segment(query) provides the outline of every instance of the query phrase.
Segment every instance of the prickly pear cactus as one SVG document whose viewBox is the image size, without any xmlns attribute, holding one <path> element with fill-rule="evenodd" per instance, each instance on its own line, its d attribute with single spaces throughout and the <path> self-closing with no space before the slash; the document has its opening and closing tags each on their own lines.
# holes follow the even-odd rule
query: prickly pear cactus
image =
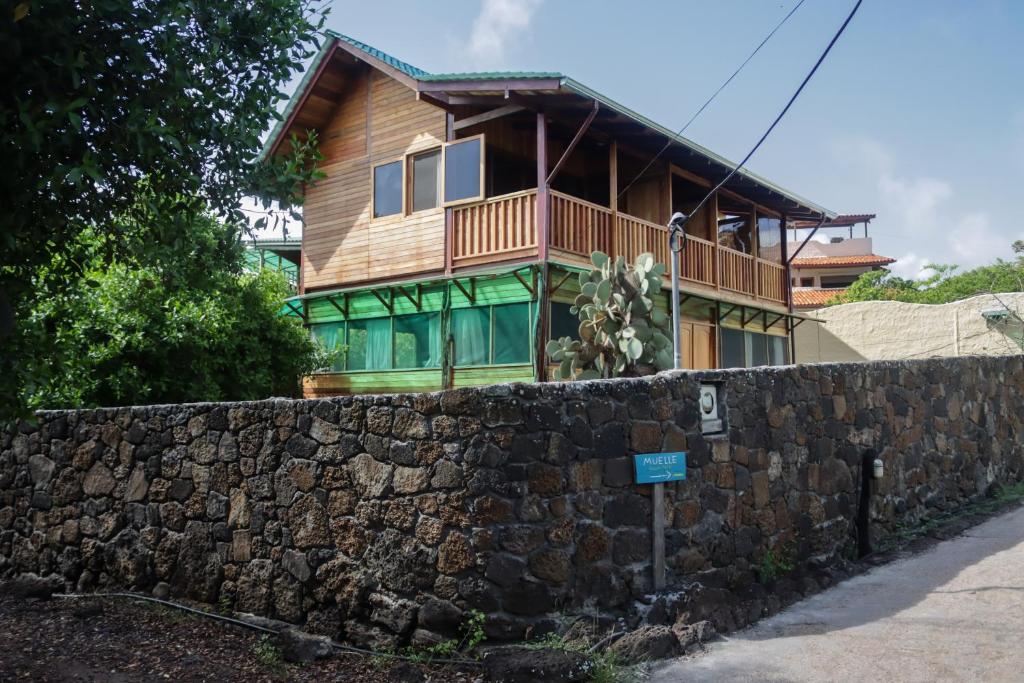
<svg viewBox="0 0 1024 683">
<path fill-rule="evenodd" d="M 640 254 L 633 265 L 627 264 L 623 256 L 613 260 L 603 252 L 594 252 L 591 257 L 594 269 L 580 274 L 581 292 L 571 310 L 580 318 L 579 339 L 567 337 L 549 341 L 547 347 L 548 358 L 559 363 L 559 376 L 564 379 L 590 379 L 651 374 L 672 367 L 671 322 L 669 316 L 654 307 L 653 297 L 661 290 L 665 266 L 655 261 L 651 253 Z"/>
</svg>

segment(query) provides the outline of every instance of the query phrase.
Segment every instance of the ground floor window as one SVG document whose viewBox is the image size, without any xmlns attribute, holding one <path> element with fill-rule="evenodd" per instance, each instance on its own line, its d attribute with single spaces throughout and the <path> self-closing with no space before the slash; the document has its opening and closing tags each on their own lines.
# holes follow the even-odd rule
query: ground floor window
<svg viewBox="0 0 1024 683">
<path fill-rule="evenodd" d="M 556 340 L 564 337 L 579 338 L 579 328 L 580 322 L 579 317 L 571 312 L 572 304 L 556 302 L 551 302 L 550 307 L 549 332 L 549 339 Z"/>
<path fill-rule="evenodd" d="M 353 320 L 345 322 L 311 325 L 311 333 L 327 350 L 338 351 L 338 355 L 330 370 L 334 372 L 396 369 L 439 368 L 441 363 L 441 347 L 440 312 L 427 313 Z"/>
<path fill-rule="evenodd" d="M 721 327 L 722 368 L 739 367 L 752 367 L 768 365 L 784 365 L 789 363 L 789 346 L 787 337 L 772 335 Z"/>
<path fill-rule="evenodd" d="M 531 359 L 531 324 L 529 303 L 517 303 L 452 310 L 451 332 L 454 348 L 454 363 L 456 367 L 529 363 Z"/>
</svg>

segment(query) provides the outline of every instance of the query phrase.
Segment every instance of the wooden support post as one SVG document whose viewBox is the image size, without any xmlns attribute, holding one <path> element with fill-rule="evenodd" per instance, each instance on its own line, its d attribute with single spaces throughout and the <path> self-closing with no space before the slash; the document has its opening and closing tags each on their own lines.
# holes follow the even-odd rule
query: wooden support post
<svg viewBox="0 0 1024 683">
<path fill-rule="evenodd" d="M 547 260 L 549 248 L 549 188 L 547 184 L 547 151 L 546 118 L 544 112 L 538 112 L 536 116 L 536 154 L 537 198 L 536 203 L 538 239 L 538 259 L 543 262 Z"/>
<path fill-rule="evenodd" d="M 453 234 L 453 224 L 454 216 L 452 207 L 446 207 L 444 210 L 445 220 L 444 247 L 445 273 L 450 275 L 453 270 L 453 253 L 454 249 Z M 448 143 L 454 140 L 454 115 L 450 112 L 446 114 L 446 133 L 445 138 Z M 443 173 L 443 168 L 439 170 Z"/>
<path fill-rule="evenodd" d="M 652 558 L 653 586 L 656 591 L 665 588 L 665 520 L 664 483 L 654 483 L 652 491 Z"/>
<path fill-rule="evenodd" d="M 617 160 L 618 154 L 617 145 L 617 141 L 613 140 L 609 146 L 609 177 L 610 181 L 609 194 L 609 207 L 611 211 L 610 221 L 611 231 L 611 257 L 616 258 L 620 254 L 618 221 L 617 223 L 618 203 L 618 171 Z"/>
</svg>

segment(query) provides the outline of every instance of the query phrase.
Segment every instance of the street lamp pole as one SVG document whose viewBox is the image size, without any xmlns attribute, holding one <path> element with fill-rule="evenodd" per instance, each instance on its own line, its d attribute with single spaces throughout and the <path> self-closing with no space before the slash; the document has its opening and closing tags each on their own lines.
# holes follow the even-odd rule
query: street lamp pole
<svg viewBox="0 0 1024 683">
<path fill-rule="evenodd" d="M 672 216 L 668 225 L 669 237 L 671 288 L 671 303 L 673 338 L 673 355 L 674 369 L 682 369 L 680 329 L 680 312 L 679 255 L 685 248 L 686 238 L 685 225 L 689 217 L 680 212 L 675 212 Z"/>
</svg>

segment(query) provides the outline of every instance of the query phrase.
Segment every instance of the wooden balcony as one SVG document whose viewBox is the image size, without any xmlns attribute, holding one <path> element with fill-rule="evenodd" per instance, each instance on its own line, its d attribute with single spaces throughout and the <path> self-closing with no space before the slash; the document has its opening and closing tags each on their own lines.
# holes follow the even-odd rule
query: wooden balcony
<svg viewBox="0 0 1024 683">
<path fill-rule="evenodd" d="M 550 207 L 549 246 L 551 256 L 563 261 L 589 265 L 590 253 L 597 250 L 632 260 L 645 251 L 653 253 L 658 262 L 669 264 L 668 231 L 666 227 L 555 191 L 548 193 Z M 539 253 L 536 221 L 537 191 L 533 189 L 488 199 L 483 202 L 453 209 L 452 236 L 452 263 L 455 268 L 534 256 Z M 715 291 L 778 306 L 787 305 L 788 289 L 783 265 L 719 245 L 714 242 L 690 236 L 685 249 L 680 255 L 680 277 L 695 292 L 704 291 L 713 296 Z"/>
</svg>

